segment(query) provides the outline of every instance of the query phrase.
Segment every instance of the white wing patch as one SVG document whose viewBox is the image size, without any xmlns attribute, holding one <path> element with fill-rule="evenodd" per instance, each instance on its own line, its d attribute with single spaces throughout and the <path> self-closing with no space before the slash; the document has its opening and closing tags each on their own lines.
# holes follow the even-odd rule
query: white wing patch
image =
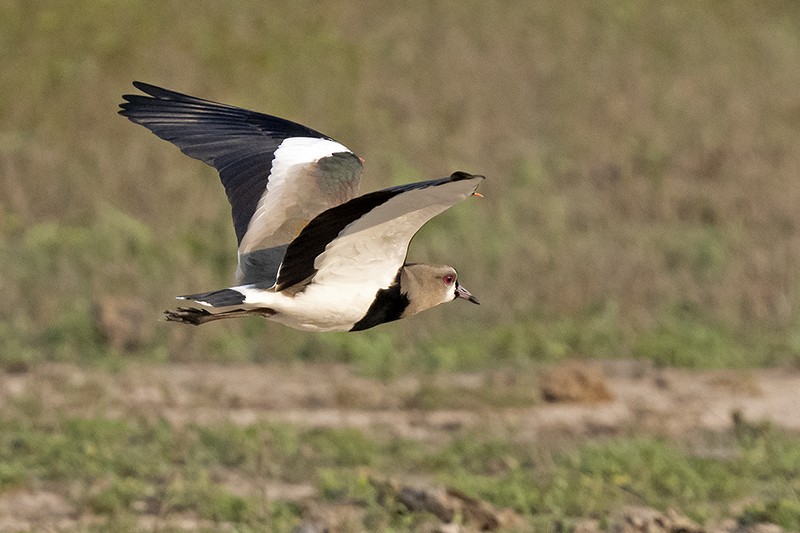
<svg viewBox="0 0 800 533">
<path fill-rule="evenodd" d="M 340 152 L 351 152 L 348 148 L 341 144 L 333 140 L 309 137 L 292 137 L 284 140 L 275 152 L 275 159 L 273 163 L 273 173 L 277 172 L 282 168 L 305 163 L 315 162 L 324 157 Z"/>
<path fill-rule="evenodd" d="M 351 151 L 337 141 L 307 137 L 292 137 L 284 140 L 275 152 L 268 184 L 258 203 L 239 248 L 239 255 L 271 246 L 288 243 L 295 237 L 308 221 L 324 210 L 341 202 L 326 196 L 315 182 L 318 178 L 310 166 L 318 161 L 335 153 Z"/>
</svg>

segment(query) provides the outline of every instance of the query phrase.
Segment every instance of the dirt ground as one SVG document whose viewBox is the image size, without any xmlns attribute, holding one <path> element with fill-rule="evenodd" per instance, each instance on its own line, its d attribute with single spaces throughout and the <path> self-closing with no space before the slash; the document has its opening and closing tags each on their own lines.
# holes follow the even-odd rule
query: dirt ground
<svg viewBox="0 0 800 533">
<path fill-rule="evenodd" d="M 353 427 L 417 439 L 444 438 L 455 429 L 488 426 L 499 435 L 513 434 L 517 438 L 535 439 L 539 436 L 611 434 L 630 429 L 680 438 L 695 429 L 720 430 L 730 426 L 735 411 L 747 421 L 769 421 L 779 428 L 800 432 L 800 369 L 709 370 L 659 369 L 638 361 L 611 361 L 586 365 L 567 364 L 550 371 L 533 371 L 531 376 L 502 372 L 443 374 L 432 378 L 406 377 L 384 381 L 362 377 L 346 365 L 268 364 L 227 366 L 198 364 L 132 366 L 118 373 L 66 365 L 41 365 L 25 373 L 3 375 L 0 384 L 0 401 L 3 405 L 11 399 L 35 395 L 46 407 L 65 415 L 90 416 L 119 416 L 140 415 L 161 416 L 176 424 L 225 420 L 244 425 L 263 420 L 311 426 Z M 417 407 L 414 400 L 424 385 L 443 391 L 469 395 L 470 390 L 498 389 L 507 391 L 541 387 L 540 380 L 561 380 L 567 388 L 572 375 L 588 372 L 604 384 L 611 397 L 555 401 L 532 401 L 524 407 Z M 94 401 L 85 403 L 84 394 L 90 394 Z"/>
<path fill-rule="evenodd" d="M 404 377 L 383 381 L 359 376 L 350 366 L 323 364 L 270 364 L 225 366 L 204 364 L 132 365 L 119 372 L 57 364 L 39 365 L 23 373 L 0 375 L 0 404 L 5 408 L 10 401 L 34 397 L 59 416 L 160 416 L 177 425 L 228 420 L 242 425 L 264 420 L 314 427 L 354 427 L 367 431 L 407 438 L 436 441 L 450 438 L 455 432 L 479 427 L 500 436 L 517 439 L 544 440 L 630 433 L 663 435 L 683 439 L 704 430 L 723 430 L 731 426 L 733 418 L 754 423 L 767 422 L 790 431 L 800 431 L 800 369 L 702 370 L 658 369 L 639 361 L 609 361 L 591 364 L 572 362 L 556 367 L 531 370 L 530 375 L 502 371 L 438 375 L 434 377 Z M 67 504 L 52 493 L 23 491 L 0 494 L 0 531 L 30 529 L 26 526 L 41 519 L 43 513 L 55 517 L 68 515 Z M 273 487 L 273 497 L 306 498 L 313 494 L 313 487 Z M 493 405 L 469 403 L 458 398 L 494 391 Z M 439 398 L 457 398 L 450 402 L 424 402 L 420 395 L 423 390 L 439 390 Z M 513 398 L 530 398 L 521 406 Z"/>
</svg>

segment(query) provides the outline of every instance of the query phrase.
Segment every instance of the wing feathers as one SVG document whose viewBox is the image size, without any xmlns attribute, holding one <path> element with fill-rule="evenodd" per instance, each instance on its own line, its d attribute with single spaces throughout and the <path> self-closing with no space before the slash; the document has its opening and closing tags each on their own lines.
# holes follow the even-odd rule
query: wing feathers
<svg viewBox="0 0 800 533">
<path fill-rule="evenodd" d="M 263 286 L 276 279 L 276 290 L 282 290 L 313 278 L 318 282 L 333 278 L 368 278 L 387 288 L 403 263 L 410 239 L 426 221 L 473 193 L 482 177 L 457 172 L 447 178 L 394 187 L 354 198 L 361 177 L 362 161 L 350 150 L 320 132 L 285 119 L 195 97 L 140 82 L 134 84 L 145 95 L 123 95 L 120 113 L 180 148 L 184 153 L 217 168 L 232 208 L 232 216 L 239 247 L 238 279 Z M 236 294 L 222 291 L 200 295 L 219 303 L 237 300 Z"/>
<path fill-rule="evenodd" d="M 484 177 L 457 172 L 447 178 L 421 182 L 394 187 L 366 194 L 323 212 L 310 222 L 289 246 L 278 274 L 276 290 L 280 291 L 314 277 L 314 282 L 322 282 L 326 276 L 354 279 L 379 278 L 382 286 L 387 287 L 404 261 L 409 242 L 415 233 L 431 218 L 472 194 Z M 341 266 L 347 262 L 347 269 Z"/>
<path fill-rule="evenodd" d="M 287 244 L 299 233 L 298 220 L 308 221 L 326 209 L 344 202 L 356 194 L 361 174 L 361 160 L 345 147 L 324 134 L 297 123 L 269 115 L 194 97 L 141 82 L 134 82 L 134 86 L 146 95 L 124 95 L 120 114 L 149 129 L 158 136 L 178 146 L 186 155 L 201 160 L 217 169 L 232 208 L 233 223 L 239 245 L 239 255 Z M 331 169 L 327 163 L 317 166 L 318 161 L 339 153 L 346 154 L 349 162 Z M 290 178 L 309 187 L 281 187 L 280 182 Z M 247 274 L 240 264 L 240 276 L 253 277 L 263 265 Z M 276 205 L 282 208 L 263 217 L 263 210 Z M 276 265 L 267 265 L 265 270 L 274 271 Z"/>
</svg>

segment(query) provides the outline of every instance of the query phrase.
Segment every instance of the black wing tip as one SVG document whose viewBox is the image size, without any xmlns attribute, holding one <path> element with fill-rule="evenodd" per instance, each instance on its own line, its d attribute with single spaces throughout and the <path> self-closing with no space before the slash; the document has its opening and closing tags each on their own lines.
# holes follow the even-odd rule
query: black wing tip
<svg viewBox="0 0 800 533">
<path fill-rule="evenodd" d="M 196 100 L 197 98 L 185 94 L 148 83 L 139 81 L 132 81 L 132 85 L 137 89 L 150 96 L 157 99 L 173 100 L 186 99 Z M 136 97 L 137 96 L 141 97 L 141 95 L 124 95 L 123 98 L 126 98 L 130 96 Z"/>
<path fill-rule="evenodd" d="M 133 95 L 123 95 L 122 97 L 125 101 L 119 104 L 118 114 L 130 118 L 135 104 L 134 103 Z"/>
<path fill-rule="evenodd" d="M 136 88 L 144 92 L 149 94 L 151 90 L 163 90 L 163 89 L 155 85 L 140 81 L 134 80 L 131 84 Z"/>
<path fill-rule="evenodd" d="M 149 112 L 157 109 L 167 115 L 182 116 L 188 111 L 194 112 L 198 110 L 208 111 L 217 118 L 223 117 L 239 124 L 246 123 L 256 127 L 258 133 L 266 132 L 276 134 L 282 138 L 299 137 L 310 137 L 334 141 L 331 137 L 299 123 L 279 117 L 211 100 L 193 96 L 140 81 L 132 81 L 133 86 L 146 94 L 124 94 L 118 113 L 135 122 L 141 112 Z M 181 145 L 173 139 L 166 139 L 176 144 Z"/>
<path fill-rule="evenodd" d="M 166 99 L 159 95 L 165 93 L 171 92 L 157 86 L 138 81 L 133 81 L 132 84 L 135 88 L 145 93 L 147 96 L 139 94 L 122 94 L 123 102 L 119 104 L 118 114 L 131 119 L 136 110 L 135 107 L 143 102 L 154 99 Z"/>
<path fill-rule="evenodd" d="M 126 101 L 120 104 L 121 110 L 118 112 L 124 116 L 131 117 L 124 112 L 129 110 L 134 111 L 136 106 L 140 104 L 155 100 L 175 102 L 180 102 L 188 104 L 211 104 L 217 106 L 226 107 L 225 105 L 164 88 L 159 86 L 139 81 L 132 81 L 132 86 L 146 94 L 123 94 L 122 98 Z"/>
<path fill-rule="evenodd" d="M 450 177 L 450 181 L 458 181 L 478 178 L 482 180 L 486 177 L 482 175 L 472 174 L 468 173 L 464 171 L 454 171 Z"/>
<path fill-rule="evenodd" d="M 133 81 L 132 84 L 135 88 L 143 92 L 146 96 L 139 94 L 123 94 L 122 97 L 126 102 L 132 102 L 138 99 L 149 99 L 147 96 L 158 99 L 166 99 L 164 96 L 174 92 L 155 85 L 138 81 Z M 126 104 L 124 103 L 119 105 L 122 106 Z"/>
</svg>

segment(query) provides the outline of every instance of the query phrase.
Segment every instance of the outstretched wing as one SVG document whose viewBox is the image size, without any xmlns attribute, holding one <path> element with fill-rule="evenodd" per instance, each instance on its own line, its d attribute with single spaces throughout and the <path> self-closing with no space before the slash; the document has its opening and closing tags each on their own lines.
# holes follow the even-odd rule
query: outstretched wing
<svg viewBox="0 0 800 533">
<path fill-rule="evenodd" d="M 347 148 L 323 134 L 302 125 L 276 117 L 193 97 L 140 82 L 134 82 L 134 86 L 148 95 L 124 95 L 120 113 L 134 122 L 144 126 L 163 139 L 170 141 L 191 157 L 201 160 L 217 169 L 231 205 L 233 222 L 238 242 L 239 261 L 238 280 L 242 283 L 273 283 L 287 246 L 311 219 L 327 209 L 345 202 L 354 196 L 358 188 L 362 169 L 361 159 Z"/>
<path fill-rule="evenodd" d="M 457 172 L 446 178 L 398 186 L 363 195 L 322 213 L 312 220 L 289 246 L 280 269 L 275 289 L 279 291 L 313 280 L 321 284 L 376 283 L 381 287 L 389 287 L 405 260 L 410 241 L 416 232 L 430 219 L 473 194 L 484 177 Z"/>
</svg>

